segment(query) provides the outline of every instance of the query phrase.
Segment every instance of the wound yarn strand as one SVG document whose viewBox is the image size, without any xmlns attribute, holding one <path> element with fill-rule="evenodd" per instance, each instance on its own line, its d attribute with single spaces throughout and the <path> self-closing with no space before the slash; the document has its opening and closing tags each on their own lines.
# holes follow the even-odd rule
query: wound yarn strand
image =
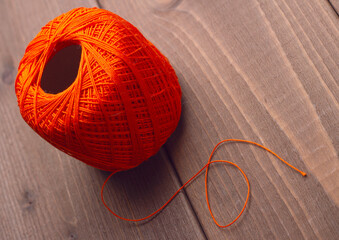
<svg viewBox="0 0 339 240">
<path fill-rule="evenodd" d="M 175 72 L 166 57 L 131 24 L 117 15 L 107 10 L 95 8 L 76 8 L 55 18 L 44 26 L 35 38 L 30 42 L 20 63 L 15 84 L 15 89 L 22 117 L 40 136 L 59 149 L 93 167 L 107 171 L 122 171 L 134 168 L 158 152 L 160 148 L 177 127 L 181 113 L 181 89 Z M 76 45 L 81 46 L 81 55 L 76 77 L 68 87 L 60 92 L 52 90 L 48 92 L 43 89 L 41 84 L 47 66 L 54 57 L 64 49 Z M 55 79 L 49 76 L 55 82 L 62 82 L 66 79 Z"/>
<path fill-rule="evenodd" d="M 175 192 L 171 198 L 159 208 L 157 210 L 145 217 L 137 219 L 133 219 L 127 218 L 120 216 L 113 211 L 106 203 L 103 195 L 105 186 L 110 179 L 116 172 L 111 173 L 107 178 L 103 184 L 101 190 L 101 199 L 104 205 L 108 210 L 110 212 L 116 217 L 123 220 L 133 222 L 138 222 L 146 220 L 152 217 L 158 213 L 162 210 L 177 196 L 179 192 L 201 173 L 206 168 L 205 179 L 205 192 L 206 200 L 209 212 L 213 220 L 218 227 L 223 228 L 229 227 L 237 221 L 243 213 L 247 205 L 250 195 L 250 184 L 248 178 L 243 170 L 236 164 L 232 162 L 225 160 L 211 160 L 217 148 L 222 144 L 228 142 L 238 142 L 250 144 L 257 146 L 267 151 L 272 154 L 288 166 L 298 172 L 303 176 L 307 176 L 307 174 L 293 166 L 287 162 L 271 150 L 262 145 L 255 142 L 246 140 L 238 139 L 227 139 L 221 141 L 217 144 L 216 144 L 211 153 L 207 163 L 195 174 Z M 244 178 L 246 182 L 248 189 L 245 201 L 243 206 L 241 210 L 237 216 L 229 223 L 225 225 L 219 224 L 214 215 L 211 209 L 208 192 L 208 176 L 209 166 L 215 163 L 226 163 L 234 166 L 240 171 Z"/>
</svg>

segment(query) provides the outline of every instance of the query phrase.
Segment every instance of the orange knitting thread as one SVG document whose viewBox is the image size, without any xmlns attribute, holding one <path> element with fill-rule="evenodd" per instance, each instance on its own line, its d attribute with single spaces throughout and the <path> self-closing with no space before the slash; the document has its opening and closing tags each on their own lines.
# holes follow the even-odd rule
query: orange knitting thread
<svg viewBox="0 0 339 240">
<path fill-rule="evenodd" d="M 176 75 L 168 60 L 132 25 L 118 16 L 106 10 L 94 8 L 78 8 L 70 11 L 56 18 L 43 27 L 39 34 L 30 43 L 20 64 L 15 86 L 16 93 L 22 117 L 38 134 L 57 148 L 94 167 L 108 171 L 121 171 L 135 167 L 156 153 L 175 129 L 179 120 L 181 112 L 181 89 Z M 80 45 L 82 50 L 77 77 L 73 83 L 65 90 L 56 94 L 46 93 L 41 87 L 41 79 L 47 62 L 61 49 L 74 44 Z"/>
<path fill-rule="evenodd" d="M 181 187 L 175 192 L 171 198 L 158 209 L 149 215 L 145 217 L 138 219 L 133 219 L 125 218 L 120 216 L 110 209 L 104 200 L 103 193 L 105 186 L 109 180 L 116 172 L 111 173 L 105 181 L 102 187 L 101 192 L 101 198 L 104 205 L 113 215 L 121 219 L 126 221 L 137 222 L 145 220 L 150 218 L 158 213 L 168 205 L 184 187 L 188 184 L 202 172 L 206 167 L 205 180 L 205 190 L 206 200 L 210 215 L 217 226 L 221 228 L 225 228 L 230 226 L 236 222 L 240 217 L 244 211 L 247 205 L 249 199 L 250 193 L 250 184 L 248 178 L 244 172 L 239 166 L 232 162 L 224 160 L 211 160 L 216 150 L 222 143 L 229 142 L 240 142 L 245 143 L 252 144 L 264 149 L 272 154 L 284 163 L 293 169 L 298 172 L 303 176 L 308 176 L 305 172 L 301 171 L 290 164 L 280 157 L 275 153 L 271 150 L 257 143 L 250 141 L 238 139 L 228 139 L 221 141 L 216 145 L 212 151 L 208 160 L 207 164 L 204 166 Z M 209 166 L 214 163 L 227 163 L 232 165 L 236 167 L 242 174 L 247 184 L 248 189 L 246 199 L 242 209 L 236 217 L 229 223 L 225 225 L 219 224 L 215 218 L 210 206 L 208 194 L 208 187 L 207 183 Z"/>
<path fill-rule="evenodd" d="M 101 191 L 101 196 L 103 203 L 108 210 L 117 217 L 124 220 L 136 222 L 150 218 L 167 206 L 182 189 L 206 168 L 205 185 L 206 199 L 209 211 L 215 223 L 220 227 L 226 227 L 232 225 L 241 215 L 245 209 L 249 198 L 250 190 L 249 180 L 241 168 L 234 163 L 224 160 L 211 160 L 216 149 L 223 142 L 233 141 L 254 144 L 268 151 L 290 167 L 305 176 L 306 174 L 289 164 L 272 151 L 261 145 L 250 141 L 235 139 L 229 139 L 219 142 L 213 150 L 206 165 L 202 168 L 179 189 L 163 206 L 148 216 L 140 219 L 130 219 L 122 217 L 113 212 L 106 204 L 103 197 L 103 191 L 106 184 L 114 173 L 135 167 L 156 153 L 176 128 L 181 114 L 181 89 L 174 71 L 166 57 L 161 54 L 134 26 L 118 16 L 108 11 L 95 8 L 79 8 L 70 11 L 56 18 L 47 24 L 28 46 L 24 56 L 20 63 L 15 85 L 15 89 L 22 117 L 39 135 L 59 149 L 93 167 L 112 172 L 103 185 Z M 207 187 L 207 180 L 209 165 L 219 162 L 233 165 L 241 172 L 247 182 L 248 190 L 244 206 L 236 218 L 227 225 L 220 225 L 216 220 L 212 212 L 209 201 Z M 82 49 L 78 72 L 74 82 L 63 91 L 53 94 L 45 92 L 40 85 L 46 65 L 58 51 L 70 45 L 80 45 Z"/>
</svg>

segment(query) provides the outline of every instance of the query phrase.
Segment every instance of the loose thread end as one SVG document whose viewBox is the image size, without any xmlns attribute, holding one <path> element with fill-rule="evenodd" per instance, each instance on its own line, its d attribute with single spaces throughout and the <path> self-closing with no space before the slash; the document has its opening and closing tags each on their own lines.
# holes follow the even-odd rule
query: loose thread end
<svg viewBox="0 0 339 240">
<path fill-rule="evenodd" d="M 173 196 L 161 207 L 155 211 L 151 214 L 143 218 L 137 219 L 130 219 L 122 217 L 113 212 L 106 204 L 103 197 L 103 191 L 105 186 L 107 182 L 114 173 L 109 176 L 104 183 L 101 190 L 101 198 L 104 205 L 113 215 L 123 220 L 136 222 L 145 220 L 153 216 L 158 213 L 171 202 L 174 198 L 184 187 L 201 173 L 206 168 L 205 181 L 206 198 L 208 209 L 213 220 L 219 228 L 224 228 L 228 227 L 236 222 L 243 213 L 247 205 L 249 199 L 250 193 L 250 186 L 248 178 L 244 172 L 239 166 L 232 162 L 224 160 L 211 160 L 213 156 L 216 149 L 221 143 L 230 141 L 250 143 L 258 146 L 262 148 L 271 153 L 279 159 L 284 163 L 296 171 L 300 173 L 305 178 L 307 174 L 293 166 L 284 160 L 271 150 L 257 143 L 250 141 L 238 139 L 227 139 L 218 143 L 214 148 L 211 153 L 207 164 L 203 167 L 192 177 L 175 192 Z M 210 206 L 207 188 L 208 188 L 207 183 L 207 176 L 209 168 L 209 165 L 217 162 L 227 163 L 237 167 L 243 175 L 247 183 L 248 189 L 247 196 L 244 204 L 242 209 L 238 215 L 233 221 L 226 225 L 220 225 L 215 218 L 213 214 Z"/>
</svg>

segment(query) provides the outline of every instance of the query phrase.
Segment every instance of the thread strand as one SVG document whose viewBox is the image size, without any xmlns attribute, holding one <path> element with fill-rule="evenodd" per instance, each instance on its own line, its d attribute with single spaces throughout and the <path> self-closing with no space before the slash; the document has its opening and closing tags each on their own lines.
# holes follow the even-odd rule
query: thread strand
<svg viewBox="0 0 339 240">
<path fill-rule="evenodd" d="M 307 174 L 288 163 L 274 152 L 266 147 L 262 145 L 255 142 L 246 140 L 238 139 L 227 139 L 221 141 L 217 144 L 216 144 L 211 153 L 207 163 L 195 174 L 174 193 L 170 199 L 154 212 L 145 217 L 137 219 L 133 219 L 127 218 L 120 216 L 113 211 L 106 203 L 103 195 L 104 189 L 106 185 L 109 180 L 116 172 L 112 172 L 107 178 L 103 184 L 101 190 L 101 199 L 104 205 L 108 210 L 110 212 L 116 217 L 123 220 L 133 222 L 138 222 L 146 220 L 152 217 L 158 213 L 162 210 L 177 196 L 179 192 L 201 173 L 206 168 L 205 179 L 205 192 L 206 200 L 209 212 L 213 220 L 218 227 L 223 228 L 229 227 L 237 221 L 243 213 L 248 203 L 250 195 L 250 184 L 248 179 L 244 171 L 236 164 L 232 162 L 225 160 L 211 160 L 216 150 L 222 143 L 231 142 L 238 142 L 250 144 L 257 146 L 267 151 L 272 154 L 288 166 L 298 172 L 303 176 L 307 176 Z M 208 174 L 209 166 L 215 163 L 226 163 L 234 166 L 240 171 L 244 178 L 246 182 L 248 189 L 245 201 L 243 206 L 241 210 L 237 216 L 229 223 L 225 225 L 222 225 L 218 223 L 213 214 L 211 208 L 208 195 Z"/>
</svg>

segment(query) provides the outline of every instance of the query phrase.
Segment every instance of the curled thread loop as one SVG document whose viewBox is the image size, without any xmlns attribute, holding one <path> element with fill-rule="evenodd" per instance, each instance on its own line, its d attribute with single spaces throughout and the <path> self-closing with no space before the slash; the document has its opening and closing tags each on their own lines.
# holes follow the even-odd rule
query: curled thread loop
<svg viewBox="0 0 339 240">
<path fill-rule="evenodd" d="M 171 198 L 158 209 L 152 213 L 145 217 L 137 219 L 131 219 L 119 216 L 113 210 L 109 208 L 104 199 L 103 193 L 105 186 L 109 180 L 116 172 L 112 172 L 107 178 L 103 184 L 101 190 L 101 198 L 104 205 L 113 215 L 120 219 L 127 221 L 133 222 L 137 222 L 145 220 L 150 218 L 158 213 L 168 205 L 176 196 L 179 192 L 195 178 L 206 168 L 205 179 L 205 192 L 207 205 L 211 216 L 216 225 L 221 228 L 225 228 L 235 223 L 240 217 L 244 211 L 247 205 L 250 195 L 250 184 L 248 179 L 246 175 L 242 169 L 236 164 L 232 162 L 224 160 L 211 160 L 216 150 L 222 143 L 229 142 L 239 142 L 246 143 L 258 146 L 258 147 L 262 148 L 275 156 L 284 163 L 293 169 L 298 172 L 303 176 L 307 176 L 307 174 L 293 166 L 280 157 L 275 153 L 271 150 L 255 142 L 239 139 L 225 139 L 227 140 L 220 141 L 214 148 L 211 153 L 207 163 L 193 176 L 175 192 Z M 209 166 L 214 163 L 227 163 L 236 167 L 242 174 L 247 184 L 248 189 L 246 198 L 242 209 L 236 217 L 229 223 L 225 225 L 222 225 L 218 223 L 213 214 L 211 208 L 208 195 L 208 187 L 207 183 Z"/>
</svg>

